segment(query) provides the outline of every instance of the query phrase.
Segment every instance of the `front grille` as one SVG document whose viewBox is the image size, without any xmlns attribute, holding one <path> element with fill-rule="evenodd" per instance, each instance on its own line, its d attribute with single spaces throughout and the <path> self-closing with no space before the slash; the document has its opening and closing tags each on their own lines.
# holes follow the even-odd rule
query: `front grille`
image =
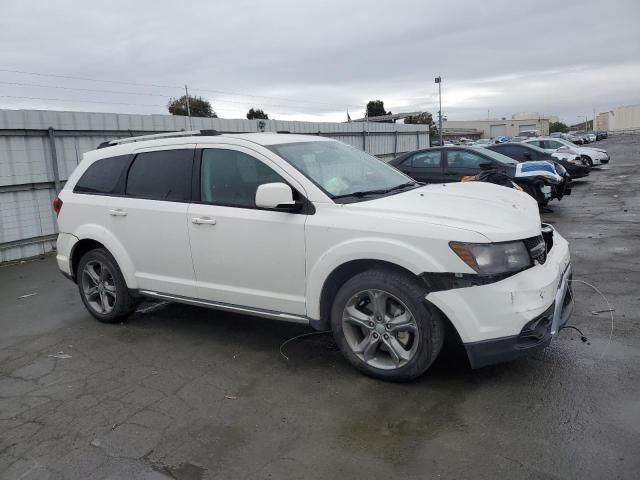
<svg viewBox="0 0 640 480">
<path fill-rule="evenodd" d="M 523 240 L 532 259 L 539 262 L 540 264 L 544 264 L 546 260 L 547 256 L 547 246 L 545 241 L 542 235 L 537 236 Z"/>
</svg>

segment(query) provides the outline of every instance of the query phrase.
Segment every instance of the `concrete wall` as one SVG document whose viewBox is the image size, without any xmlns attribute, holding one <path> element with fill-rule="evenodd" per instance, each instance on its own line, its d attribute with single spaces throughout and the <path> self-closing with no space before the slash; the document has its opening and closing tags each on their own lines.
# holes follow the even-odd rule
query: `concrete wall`
<svg viewBox="0 0 640 480">
<path fill-rule="evenodd" d="M 443 122 L 443 129 L 471 129 L 478 130 L 482 132 L 481 138 L 491 138 L 491 126 L 497 127 L 504 126 L 507 136 L 518 136 L 523 127 L 539 130 L 543 134 L 548 134 L 549 130 L 549 118 L 533 118 L 521 119 L 513 119 L 501 120 L 493 119 L 465 121 L 447 121 Z"/>
<path fill-rule="evenodd" d="M 269 120 L 219 119 L 193 118 L 191 127 L 187 118 L 168 115 L 139 115 L 52 111 L 0 110 L 0 262 L 20 259 L 49 252 L 55 247 L 57 227 L 51 205 L 57 191 L 78 164 L 85 152 L 95 149 L 98 144 L 109 139 L 188 129 L 213 129 L 224 132 L 284 131 L 330 137 L 366 151 L 382 159 L 390 159 L 401 153 L 429 146 L 428 126 L 381 123 L 324 123 Z"/>
<path fill-rule="evenodd" d="M 605 112 L 600 113 L 596 116 L 595 129 L 598 130 L 618 131 L 629 130 L 640 130 L 640 105 L 630 105 L 617 107 Z"/>
<path fill-rule="evenodd" d="M 640 105 L 633 105 L 629 106 L 623 106 L 612 109 L 612 113 L 609 113 L 609 130 L 614 131 L 621 130 L 640 129 Z"/>
</svg>

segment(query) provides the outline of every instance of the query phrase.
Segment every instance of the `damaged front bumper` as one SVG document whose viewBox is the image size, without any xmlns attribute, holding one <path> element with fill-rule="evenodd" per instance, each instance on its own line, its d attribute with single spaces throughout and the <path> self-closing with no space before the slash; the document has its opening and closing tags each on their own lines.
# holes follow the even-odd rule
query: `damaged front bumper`
<svg viewBox="0 0 640 480">
<path fill-rule="evenodd" d="M 432 292 L 425 298 L 439 308 L 449 319 L 457 331 L 466 349 L 472 368 L 476 368 L 514 359 L 525 353 L 546 347 L 559 330 L 569 319 L 573 310 L 573 294 L 570 281 L 572 273 L 568 242 L 554 231 L 553 245 L 544 264 L 538 265 L 502 280 L 490 284 Z"/>
<path fill-rule="evenodd" d="M 567 322 L 572 315 L 574 306 L 573 293 L 570 281 L 572 277 L 572 272 L 570 264 L 564 274 L 554 302 L 545 312 L 527 323 L 522 329 L 518 335 L 476 342 L 471 342 L 464 345 L 472 368 L 476 369 L 489 365 L 513 360 L 524 354 L 543 349 L 549 345 L 552 339 Z"/>
</svg>

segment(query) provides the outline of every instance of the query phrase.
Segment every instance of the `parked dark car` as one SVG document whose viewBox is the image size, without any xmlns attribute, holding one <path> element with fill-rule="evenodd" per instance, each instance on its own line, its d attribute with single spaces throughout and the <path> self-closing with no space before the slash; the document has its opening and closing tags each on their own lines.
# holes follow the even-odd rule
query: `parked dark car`
<svg viewBox="0 0 640 480">
<path fill-rule="evenodd" d="M 508 176 L 525 191 L 535 198 L 541 207 L 545 207 L 551 198 L 560 198 L 564 195 L 570 193 L 570 189 L 567 190 L 565 183 L 554 170 L 555 179 L 542 175 L 528 175 L 524 177 L 517 176 L 518 161 L 483 147 L 445 146 L 409 152 L 401 155 L 388 163 L 392 165 L 418 181 L 426 183 L 443 183 L 460 181 L 464 178 L 475 176 L 482 172 L 491 170 Z M 549 168 L 553 168 L 553 162 L 544 164 Z"/>
<path fill-rule="evenodd" d="M 590 168 L 586 165 L 581 165 L 570 162 L 564 159 L 557 159 L 543 149 L 527 143 L 504 143 L 506 144 L 492 145 L 485 148 L 487 148 L 512 158 L 519 162 L 534 161 L 547 161 L 554 162 L 563 166 L 568 172 L 572 179 L 584 177 L 589 175 Z"/>
<path fill-rule="evenodd" d="M 598 131 L 597 133 L 596 131 L 597 140 L 607 139 L 608 137 L 608 132 L 606 131 Z"/>
</svg>

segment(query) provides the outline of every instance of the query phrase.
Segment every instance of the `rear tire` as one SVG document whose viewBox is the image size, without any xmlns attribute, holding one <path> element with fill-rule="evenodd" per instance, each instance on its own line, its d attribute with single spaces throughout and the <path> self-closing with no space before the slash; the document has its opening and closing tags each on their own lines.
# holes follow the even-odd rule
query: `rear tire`
<svg viewBox="0 0 640 480">
<path fill-rule="evenodd" d="M 82 256 L 79 262 L 76 275 L 80 296 L 87 310 L 98 320 L 105 323 L 115 323 L 123 320 L 135 309 L 135 302 L 129 291 L 123 276 L 115 260 L 105 248 L 98 248 L 89 251 Z"/>
<path fill-rule="evenodd" d="M 390 269 L 372 269 L 354 276 L 341 287 L 335 297 L 331 312 L 331 324 L 335 340 L 347 361 L 357 369 L 368 376 L 389 381 L 406 381 L 415 379 L 429 368 L 440 352 L 444 339 L 444 323 L 438 310 L 425 300 L 426 288 L 409 276 Z"/>
</svg>

